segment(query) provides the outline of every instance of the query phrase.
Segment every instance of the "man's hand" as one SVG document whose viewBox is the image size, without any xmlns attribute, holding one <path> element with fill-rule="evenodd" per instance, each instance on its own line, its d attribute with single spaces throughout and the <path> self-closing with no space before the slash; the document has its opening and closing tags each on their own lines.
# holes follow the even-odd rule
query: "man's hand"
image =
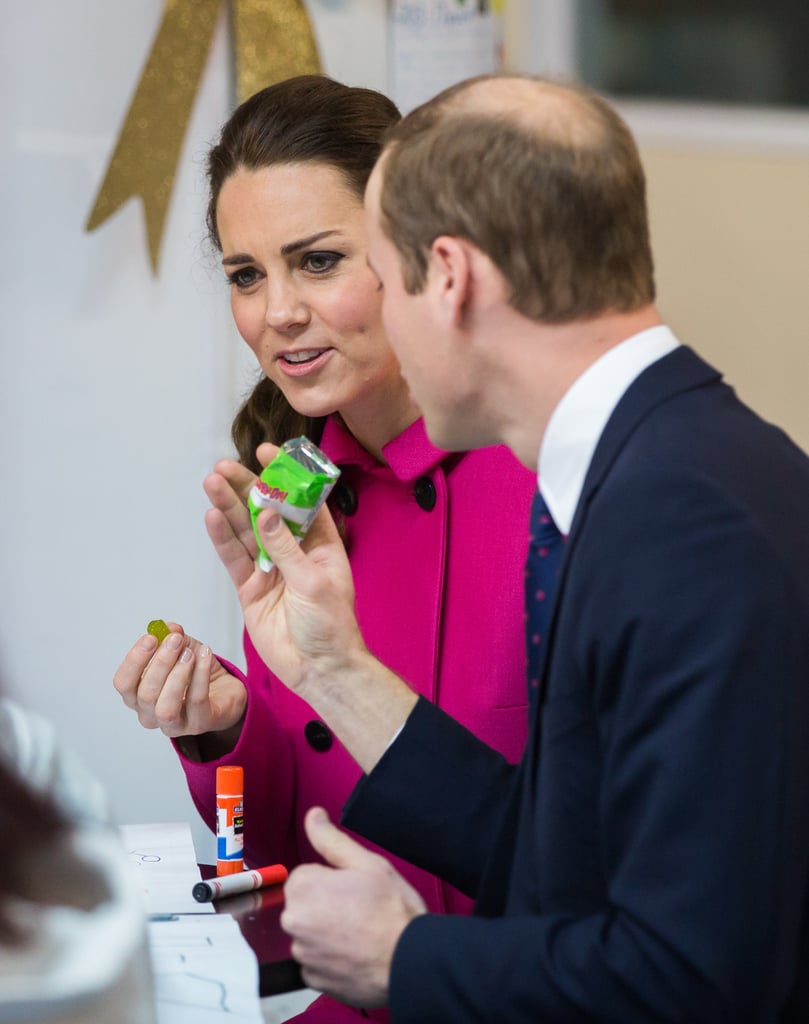
<svg viewBox="0 0 809 1024">
<path fill-rule="evenodd" d="M 299 866 L 291 874 L 285 886 L 286 905 L 280 919 L 281 926 L 292 936 L 291 954 L 302 966 L 303 977 L 307 984 L 352 1005 L 378 1008 L 387 1004 L 390 972 L 394 950 L 401 934 L 411 919 L 427 911 L 422 898 L 382 857 L 364 848 L 332 824 L 323 808 L 313 808 L 306 814 L 305 827 L 310 842 L 331 867 L 313 864 Z"/>
<path fill-rule="evenodd" d="M 301 547 L 279 515 L 271 509 L 261 513 L 258 522 L 263 544 L 275 566 L 268 574 L 256 568 L 256 544 L 242 490 L 222 471 L 223 463 L 205 481 L 204 487 L 213 507 L 206 514 L 206 526 L 211 539 L 236 588 L 250 637 L 264 661 L 289 687 L 304 696 L 308 683 L 333 678 L 356 654 L 366 652 L 355 618 L 353 581 L 344 548 L 326 506 L 320 510 Z"/>
<path fill-rule="evenodd" d="M 339 534 L 326 506 L 321 508 L 302 544 L 298 543 L 278 514 L 268 508 L 256 519 L 262 542 L 275 567 L 267 574 L 256 567 L 256 543 L 245 502 L 247 477 L 228 462 L 219 464 L 203 484 L 213 507 L 205 514 L 208 533 L 237 590 L 248 632 L 259 655 L 280 680 L 315 708 L 366 773 L 372 770 L 414 707 L 418 696 L 398 677 L 380 663 L 367 651 L 354 612 L 354 589 L 350 566 Z M 258 449 L 259 457 L 270 459 L 276 449 L 264 444 Z"/>
<path fill-rule="evenodd" d="M 249 469 L 232 459 L 224 459 L 217 462 L 212 473 L 205 480 L 203 486 L 213 506 L 218 508 L 229 524 L 234 534 L 255 558 L 257 551 L 251 520 L 246 504 L 249 493 L 257 478 Z M 267 463 L 279 449 L 269 445 L 261 445 L 258 453 L 264 453 Z"/>
<path fill-rule="evenodd" d="M 251 474 L 235 463 L 223 462 L 205 479 L 205 489 L 213 507 L 205 514 L 208 533 L 237 590 L 251 641 L 269 669 L 309 704 L 337 734 L 362 770 L 371 771 L 415 706 L 418 695 L 372 655 L 361 637 L 354 613 L 354 587 L 346 551 L 326 505 L 318 512 L 302 544 L 298 543 L 279 514 L 267 508 L 256 519 L 262 545 L 274 564 L 268 573 L 256 567 L 256 543 L 245 502 Z M 277 449 L 264 443 L 257 449 L 260 461 L 270 460 Z"/>
</svg>

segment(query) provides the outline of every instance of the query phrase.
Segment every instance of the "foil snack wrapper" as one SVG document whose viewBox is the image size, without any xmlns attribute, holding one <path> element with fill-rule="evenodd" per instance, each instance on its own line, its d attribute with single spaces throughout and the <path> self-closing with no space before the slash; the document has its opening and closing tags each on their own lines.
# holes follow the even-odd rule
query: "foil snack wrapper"
<svg viewBox="0 0 809 1024">
<path fill-rule="evenodd" d="M 247 503 L 258 547 L 257 565 L 262 571 L 269 572 L 272 567 L 272 563 L 260 540 L 257 527 L 257 518 L 262 509 L 273 508 L 279 513 L 298 540 L 302 540 L 321 506 L 325 501 L 340 475 L 340 469 L 312 442 L 304 436 L 285 441 L 274 459 L 265 467 L 249 494 Z"/>
</svg>

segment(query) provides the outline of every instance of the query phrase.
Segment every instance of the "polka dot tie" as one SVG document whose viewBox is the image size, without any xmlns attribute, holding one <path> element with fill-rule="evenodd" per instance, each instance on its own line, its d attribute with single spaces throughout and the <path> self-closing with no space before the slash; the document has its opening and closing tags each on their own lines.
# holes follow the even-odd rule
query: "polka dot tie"
<svg viewBox="0 0 809 1024">
<path fill-rule="evenodd" d="M 532 504 L 528 553 L 525 571 L 525 613 L 528 693 L 529 705 L 533 704 L 537 694 L 556 584 L 563 547 L 564 538 L 556 526 L 541 493 L 537 491 Z"/>
</svg>

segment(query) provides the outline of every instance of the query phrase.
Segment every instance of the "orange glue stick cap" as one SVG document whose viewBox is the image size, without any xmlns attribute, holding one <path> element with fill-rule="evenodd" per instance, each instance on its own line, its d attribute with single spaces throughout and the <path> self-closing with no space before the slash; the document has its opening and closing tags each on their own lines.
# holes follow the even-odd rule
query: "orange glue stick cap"
<svg viewBox="0 0 809 1024">
<path fill-rule="evenodd" d="M 217 767 L 216 772 L 216 787 L 217 795 L 228 796 L 242 796 L 244 783 L 244 769 L 240 766 L 227 765 Z"/>
</svg>

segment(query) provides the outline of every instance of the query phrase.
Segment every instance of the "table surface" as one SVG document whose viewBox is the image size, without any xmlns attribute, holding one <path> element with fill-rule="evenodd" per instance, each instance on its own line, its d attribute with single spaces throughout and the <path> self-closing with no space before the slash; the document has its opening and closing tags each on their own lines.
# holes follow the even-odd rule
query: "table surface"
<svg viewBox="0 0 809 1024">
<path fill-rule="evenodd" d="M 230 913 L 237 922 L 246 940 L 256 955 L 259 966 L 259 995 L 265 997 L 307 987 L 301 976 L 299 964 L 291 958 L 289 936 L 280 928 L 279 917 L 284 905 L 283 886 L 278 885 L 227 897 L 214 901 L 214 907 L 217 913 Z M 216 877 L 215 865 L 199 864 L 202 879 Z"/>
</svg>

